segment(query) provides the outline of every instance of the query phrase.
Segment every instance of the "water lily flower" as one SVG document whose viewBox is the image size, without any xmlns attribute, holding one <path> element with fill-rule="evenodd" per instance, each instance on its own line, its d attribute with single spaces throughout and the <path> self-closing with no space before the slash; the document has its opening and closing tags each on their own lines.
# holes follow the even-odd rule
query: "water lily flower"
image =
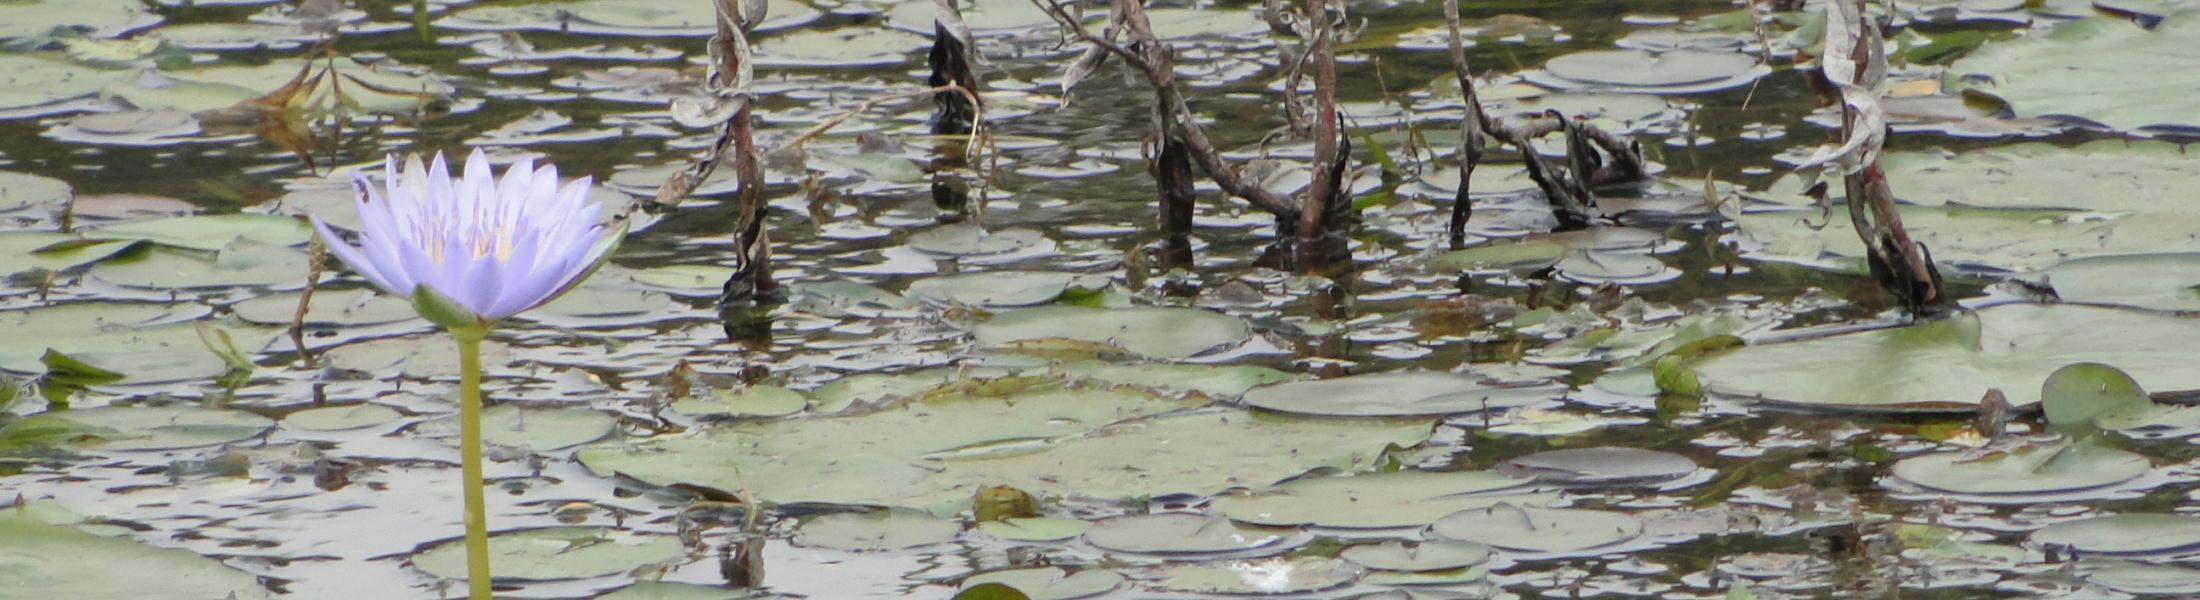
<svg viewBox="0 0 2200 600">
<path fill-rule="evenodd" d="M 488 324 L 551 301 L 599 266 L 617 240 L 600 222 L 601 204 L 585 202 L 592 180 L 586 176 L 559 187 L 557 167 L 522 158 L 509 167 L 501 179 L 494 177 L 483 153 L 476 148 L 467 159 L 463 176 L 453 180 L 440 153 L 425 168 L 417 155 L 408 158 L 402 172 L 394 155 L 385 161 L 385 185 L 377 190 L 362 173 L 354 172 L 355 204 L 362 223 L 358 248 L 341 241 L 324 221 L 314 217 L 311 221 L 334 254 L 377 287 L 394 295 L 411 299 L 424 315 L 446 328 Z"/>
<path fill-rule="evenodd" d="M 483 476 L 480 348 L 493 323 L 552 300 L 593 272 L 617 246 L 625 230 L 611 231 L 598 222 L 602 206 L 584 200 L 592 181 L 584 177 L 560 187 L 556 167 L 521 159 L 509 167 L 501 180 L 494 177 L 483 153 L 477 149 L 468 157 L 463 177 L 453 180 L 440 153 L 425 167 L 417 155 L 408 158 L 401 173 L 395 157 L 385 159 L 385 186 L 378 190 L 361 174 L 354 172 L 355 204 L 362 223 L 357 248 L 343 241 L 318 217 L 311 219 L 323 241 L 338 257 L 383 291 L 410 299 L 422 316 L 448 330 L 459 344 L 461 456 L 469 593 L 471 600 L 492 600 Z"/>
</svg>

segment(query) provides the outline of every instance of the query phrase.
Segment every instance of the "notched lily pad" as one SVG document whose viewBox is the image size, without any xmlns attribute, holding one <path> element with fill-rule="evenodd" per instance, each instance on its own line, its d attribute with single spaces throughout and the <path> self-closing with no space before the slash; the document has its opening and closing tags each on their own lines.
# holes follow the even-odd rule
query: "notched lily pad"
<svg viewBox="0 0 2200 600">
<path fill-rule="evenodd" d="M 1565 387 L 1552 385 L 1492 386 L 1469 374 L 1409 371 L 1362 375 L 1285 383 L 1252 389 L 1242 398 L 1248 406 L 1288 413 L 1337 416 L 1434 416 L 1527 406 L 1557 399 L 1565 393 Z"/>
<path fill-rule="evenodd" d="M 1125 579 L 1121 574 L 1104 569 L 1088 568 L 1070 574 L 1058 567 L 1035 568 L 992 571 L 971 576 L 963 581 L 962 588 L 967 589 L 981 584 L 994 583 L 1007 585 L 1024 594 L 1030 600 L 1070 600 L 1095 596 L 1109 592 L 1121 586 Z"/>
<path fill-rule="evenodd" d="M 1458 511 L 1504 503 L 1519 504 L 1546 504 L 1557 500 L 1557 495 L 1533 488 L 1529 479 L 1482 471 L 1401 471 L 1341 477 L 1316 477 L 1293 480 L 1266 490 L 1217 498 L 1213 508 L 1239 522 L 1273 526 L 1315 525 L 1335 528 L 1368 529 L 1421 527 Z"/>
<path fill-rule="evenodd" d="M 949 542 L 959 534 L 962 527 L 958 522 L 933 516 L 928 513 L 907 509 L 892 508 L 878 511 L 831 513 L 807 520 L 795 531 L 794 544 L 853 551 L 891 551 Z"/>
<path fill-rule="evenodd" d="M 1106 309 L 1069 306 L 1045 306 L 1004 312 L 975 327 L 972 333 L 980 345 L 991 347 L 1012 347 L 1020 343 L 1065 340 L 1102 344 L 1145 357 L 1168 359 L 1186 358 L 1243 342 L 1250 336 L 1249 328 L 1240 320 L 1217 312 L 1184 308 L 1141 307 Z"/>
<path fill-rule="evenodd" d="M 162 450 L 208 446 L 235 442 L 258 436 L 273 426 L 274 420 L 243 411 L 209 409 L 185 406 L 110 406 L 49 413 L 53 416 L 94 428 L 96 441 L 89 443 L 93 447 L 108 450 Z"/>
<path fill-rule="evenodd" d="M 148 546 L 124 537 L 95 535 L 70 525 L 44 522 L 16 508 L 0 509 L 0 565 L 5 565 L 6 594 L 26 598 L 161 598 L 180 600 L 251 600 L 271 597 L 256 577 L 186 550 Z"/>
<path fill-rule="evenodd" d="M 540 581 L 589 578 L 623 573 L 642 566 L 679 559 L 685 556 L 685 550 L 676 538 L 604 528 L 555 527 L 492 533 L 489 539 L 489 550 L 495 578 L 528 581 Z M 413 555 L 411 561 L 414 567 L 438 577 L 461 580 L 467 577 L 464 539 L 453 539 L 432 545 Z"/>
<path fill-rule="evenodd" d="M 1643 532 L 1643 522 L 1634 517 L 1623 513 L 1592 510 L 1527 507 L 1503 504 L 1490 507 L 1466 510 L 1446 516 L 1432 525 L 1431 532 L 1446 539 L 1474 542 L 1497 548 L 1538 553 L 1570 553 L 1618 544 L 1638 537 Z"/>
<path fill-rule="evenodd" d="M 1221 554 L 1257 550 L 1280 551 L 1303 541 L 1293 529 L 1242 525 L 1223 517 L 1192 513 L 1158 513 L 1115 517 L 1094 522 L 1084 535 L 1086 542 L 1107 551 L 1146 554 Z"/>
<path fill-rule="evenodd" d="M 1558 484 L 1603 485 L 1651 484 L 1682 478 L 1696 472 L 1698 468 L 1693 461 L 1684 456 L 1667 452 L 1621 447 L 1598 447 L 1554 450 L 1518 457 L 1500 463 L 1495 470 L 1504 474 Z"/>
<path fill-rule="evenodd" d="M 2031 537 L 2032 544 L 2065 549 L 2083 555 L 2159 555 L 2200 547 L 2200 518 L 2178 514 L 2135 513 L 2090 518 L 2050 525 L 2034 532 Z"/>
</svg>

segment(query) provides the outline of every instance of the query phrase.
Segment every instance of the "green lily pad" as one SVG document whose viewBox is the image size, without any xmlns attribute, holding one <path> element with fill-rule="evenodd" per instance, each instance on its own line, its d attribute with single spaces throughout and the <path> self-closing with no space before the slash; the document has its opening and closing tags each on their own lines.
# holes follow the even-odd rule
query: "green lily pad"
<svg viewBox="0 0 2200 600">
<path fill-rule="evenodd" d="M 404 416 L 393 408 L 377 404 L 362 403 L 359 404 L 318 407 L 292 413 L 283 417 L 282 422 L 286 427 L 316 431 L 334 431 L 364 428 L 393 422 Z"/>
<path fill-rule="evenodd" d="M 85 231 L 85 238 L 103 240 L 144 240 L 173 247 L 206 251 L 219 251 L 241 238 L 272 245 L 289 246 L 304 244 L 313 235 L 310 226 L 302 219 L 285 216 L 249 214 L 226 214 L 176 217 L 111 225 Z"/>
<path fill-rule="evenodd" d="M 1337 416 L 1434 416 L 1527 406 L 1553 400 L 1564 394 L 1564 386 L 1542 385 L 1501 387 L 1484 384 L 1474 375 L 1453 373 L 1405 371 L 1291 382 L 1256 388 L 1246 393 L 1242 399 L 1248 406 L 1288 413 Z"/>
<path fill-rule="evenodd" d="M 1012 346 L 1019 343 L 1063 339 L 1109 345 L 1130 353 L 1152 358 L 1171 359 L 1185 358 L 1243 342 L 1250 336 L 1249 328 L 1236 318 L 1212 311 L 1182 308 L 1140 307 L 1107 309 L 1067 306 L 1045 306 L 1004 312 L 977 326 L 972 332 L 980 345 L 991 347 Z"/>
<path fill-rule="evenodd" d="M 868 512 L 831 513 L 807 520 L 795 531 L 794 544 L 853 551 L 890 551 L 949 542 L 959 534 L 962 528 L 960 522 L 940 518 L 921 511 L 897 508 Z"/>
<path fill-rule="evenodd" d="M 934 277 L 912 282 L 908 290 L 910 294 L 950 303 L 993 308 L 1027 306 L 1049 302 L 1060 296 L 1079 276 L 1071 273 L 1036 271 L 995 271 Z"/>
<path fill-rule="evenodd" d="M 1340 553 L 1340 557 L 1367 568 L 1391 571 L 1417 572 L 1450 570 L 1474 566 L 1486 562 L 1493 553 L 1488 546 L 1471 542 L 1441 541 L 1408 542 L 1395 540 L 1376 544 L 1364 544 L 1348 547 Z"/>
<path fill-rule="evenodd" d="M 975 0 L 958 5 L 963 21 L 974 35 L 984 36 L 1012 34 L 1055 25 L 1053 19 L 1042 9 L 1028 2 L 1018 2 L 1014 0 Z M 896 4 L 887 15 L 893 26 L 899 29 L 931 35 L 934 31 L 934 9 L 929 3 L 901 2 Z"/>
<path fill-rule="evenodd" d="M 1596 447 L 1552 450 L 1509 459 L 1496 466 L 1497 472 L 1538 481 L 1564 484 L 1613 485 L 1655 483 L 1681 478 L 1696 472 L 1699 468 L 1691 459 L 1674 453 L 1623 447 Z"/>
<path fill-rule="evenodd" d="M 2097 362 L 2119 366 L 2147 388 L 2155 391 L 2200 389 L 2200 370 L 2192 369 L 2191 340 L 2200 338 L 2200 320 L 2132 311 L 2088 306 L 2011 304 L 1922 324 L 1781 343 L 1753 345 L 1699 361 L 1695 369 L 1706 390 L 1713 393 L 1812 408 L 1875 411 L 1969 411 L 1990 388 L 2002 389 L 2012 406 L 2025 406 L 2040 401 L 2039 390 L 2049 374 L 2071 362 Z"/>
<path fill-rule="evenodd" d="M 2190 249 L 2190 232 L 2200 228 L 2200 215 L 2185 213 L 2116 214 L 2022 209 L 1985 209 L 1950 205 L 1937 207 L 1904 206 L 1899 211 L 1911 237 L 1930 249 L 1936 263 L 1997 271 L 2029 271 L 2047 268 L 2073 258 L 2104 255 L 2174 252 Z M 1815 231 L 1802 223 L 1819 224 L 1822 220 L 1818 211 L 1749 213 L 1737 220 L 1746 235 L 1762 246 L 1742 255 L 1752 260 L 1787 262 L 1862 272 L 1863 250 L 1848 219 L 1840 217 L 1846 209 L 1838 205 L 1833 208 L 1834 218 Z"/>
<path fill-rule="evenodd" d="M 235 442 L 258 436 L 274 425 L 272 420 L 251 413 L 234 410 L 218 410 L 184 406 L 134 407 L 110 406 L 50 413 L 56 417 L 94 428 L 99 439 L 88 445 L 105 450 L 162 450 L 208 446 Z"/>
<path fill-rule="evenodd" d="M 285 284 L 289 287 L 304 287 L 310 270 L 306 254 L 290 248 L 265 244 L 239 238 L 210 257 L 198 252 L 161 248 L 150 248 L 103 261 L 90 270 L 91 277 L 120 286 L 159 289 L 184 289 L 238 286 L 269 286 Z"/>
<path fill-rule="evenodd" d="M 1364 468 L 1388 444 L 1411 445 L 1428 438 L 1429 421 L 1333 423 L 1325 421 L 1258 417 L 1232 411 L 1207 411 L 1150 416 L 1181 408 L 1185 402 L 1116 390 L 1038 390 L 1004 397 L 976 397 L 955 393 L 939 394 L 885 410 L 840 417 L 743 422 L 688 436 L 582 449 L 579 460 L 598 473 L 617 472 L 659 485 L 682 483 L 726 490 L 744 489 L 767 501 L 903 506 L 943 513 L 963 509 L 979 486 L 1008 485 L 1039 496 L 1118 499 L 1178 493 L 1211 494 L 1235 485 L 1265 485 L 1317 467 Z M 1147 461 L 1159 444 L 1185 460 Z"/>
<path fill-rule="evenodd" d="M 175 350 L 109 350 L 66 353 L 50 350 L 40 358 L 47 367 L 46 380 L 78 385 L 127 385 L 212 379 L 229 371 L 231 367 L 224 359 L 203 347 L 195 349 L 187 348 Z"/>
<path fill-rule="evenodd" d="M 1472 542 L 1509 550 L 1543 553 L 1564 553 L 1613 545 L 1638 537 L 1643 531 L 1642 521 L 1624 513 L 1577 509 L 1559 509 L 1501 504 L 1495 506 L 1460 511 L 1436 521 L 1431 528 L 1432 533 L 1446 539 Z"/>
<path fill-rule="evenodd" d="M 158 73 L 153 76 L 119 79 L 102 90 L 103 96 L 121 100 L 142 110 L 171 110 L 194 112 L 225 110 L 247 100 L 259 98 L 296 76 L 306 65 L 300 58 L 253 65 L 227 63 Z M 308 117 L 332 114 L 338 102 L 336 95 L 340 88 L 343 105 L 355 111 L 413 116 L 434 116 L 432 106 L 445 102 L 455 89 L 438 74 L 412 74 L 408 68 L 390 61 L 369 65 L 340 57 L 333 61 L 337 76 L 322 76 L 314 86 L 300 91 L 291 100 L 289 107 L 301 109 Z M 312 68 L 319 72 L 328 65 L 316 60 Z"/>
<path fill-rule="evenodd" d="M 682 413 L 692 415 L 709 415 L 733 417 L 770 417 L 783 416 L 799 412 L 808 405 L 808 399 L 800 393 L 774 386 L 752 386 L 736 390 L 713 390 L 706 396 L 688 398 L 672 403 L 671 408 Z"/>
<path fill-rule="evenodd" d="M 925 37 L 896 30 L 871 27 L 848 27 L 834 30 L 805 29 L 764 37 L 755 44 L 756 59 L 760 65 L 776 67 L 853 67 L 901 64 L 911 54 L 931 45 Z"/>
<path fill-rule="evenodd" d="M 73 195 L 73 188 L 61 180 L 25 173 L 9 171 L 0 171 L 0 211 L 12 211 L 39 206 L 48 207 L 58 211 Z M 5 68 L 8 55 L 0 53 L 0 68 Z M 0 92 L 0 100 L 4 100 L 6 92 Z"/>
<path fill-rule="evenodd" d="M 1570 53 L 1551 59 L 1543 68 L 1553 75 L 1578 82 L 1633 87 L 1661 87 L 1705 83 L 1743 75 L 1757 66 L 1757 61 L 1747 55 L 1723 52 L 1677 51 L 1658 54 L 1637 50 L 1600 50 Z"/>
<path fill-rule="evenodd" d="M 1485 471 L 1401 471 L 1341 477 L 1318 477 L 1293 480 L 1266 491 L 1220 497 L 1213 502 L 1214 509 L 1240 522 L 1274 526 L 1316 525 L 1335 528 L 1375 529 L 1425 526 L 1451 513 L 1503 503 L 1522 504 L 1544 504 L 1556 501 L 1558 496 L 1529 487 L 1530 480 Z"/>
<path fill-rule="evenodd" d="M 237 600 L 264 599 L 270 596 L 257 577 L 186 550 L 148 546 L 125 538 L 96 535 L 72 526 L 47 523 L 12 508 L 0 511 L 0 565 L 4 565 L 7 595 L 25 598 L 159 598 L 181 600 Z"/>
<path fill-rule="evenodd" d="M 380 376 L 400 376 L 424 379 L 453 379 L 459 375 L 456 344 L 446 337 L 437 335 L 377 339 L 349 344 L 330 349 L 321 355 L 331 367 L 370 373 Z M 497 368 L 509 365 L 514 361 L 509 346 L 494 340 L 483 342 L 481 357 L 484 367 L 493 373 Z"/>
<path fill-rule="evenodd" d="M 26 231 L 0 233 L 0 275 L 9 275 L 36 270 L 64 271 L 96 262 L 131 249 L 139 242 L 123 241 L 86 241 L 71 235 Z M 0 186 L 0 195 L 6 194 L 5 188 Z"/>
<path fill-rule="evenodd" d="M 1058 567 L 1033 568 L 993 571 L 969 576 L 961 585 L 965 589 L 988 583 L 1005 584 L 1023 593 L 1030 600 L 1070 600 L 1095 596 L 1109 592 L 1121 586 L 1125 579 L 1122 575 L 1110 570 L 1087 568 L 1070 574 Z"/>
<path fill-rule="evenodd" d="M 554 527 L 493 533 L 489 539 L 489 551 L 494 577 L 501 579 L 537 581 L 591 578 L 623 573 L 642 566 L 684 558 L 686 552 L 677 538 L 603 528 Z M 411 561 L 414 567 L 437 577 L 462 580 L 467 577 L 464 539 L 454 539 L 434 544 L 413 555 Z"/>
<path fill-rule="evenodd" d="M 1047 542 L 1065 540 L 1079 536 L 1089 529 L 1091 523 L 1078 519 L 1051 517 L 1026 517 L 982 522 L 977 525 L 978 530 L 988 535 L 1004 540 L 1034 542 Z"/>
<path fill-rule="evenodd" d="M 637 270 L 629 274 L 635 281 L 676 295 L 687 296 L 717 296 L 723 292 L 723 285 L 735 272 L 734 268 L 711 265 L 673 265 Z"/>
<path fill-rule="evenodd" d="M 419 315 L 408 300 L 367 289 L 318 289 L 308 304 L 304 322 L 308 325 L 347 327 L 378 325 L 416 319 Z M 295 315 L 303 291 L 259 296 L 231 305 L 230 309 L 241 319 L 253 323 L 288 326 Z"/>
<path fill-rule="evenodd" d="M 1005 254 L 1037 246 L 1045 240 L 1038 231 L 1027 229 L 1007 229 L 999 231 L 989 231 L 971 221 L 936 226 L 910 236 L 908 243 L 911 248 L 932 254 L 955 257 L 973 257 Z M 888 157 L 892 160 L 904 160 L 897 157 Z"/>
<path fill-rule="evenodd" d="M 539 453 L 570 447 L 602 439 L 614 430 L 617 419 L 602 412 L 584 409 L 524 409 L 510 405 L 498 405 L 485 410 L 482 415 L 483 438 L 486 443 L 520 448 Z M 430 438 L 455 443 L 460 435 L 455 415 L 451 418 L 427 422 L 414 429 L 415 433 Z"/>
<path fill-rule="evenodd" d="M 1895 193 L 1905 201 L 1926 206 L 1956 205 L 1983 208 L 2052 210 L 2061 209 L 2117 213 L 2200 213 L 2190 201 L 2190 181 L 2200 177 L 2200 170 L 2182 145 L 2159 141 L 2101 140 L 2068 147 L 2036 142 L 1995 146 L 1952 154 L 1940 151 L 1894 152 L 1883 155 L 1881 164 Z"/>
<path fill-rule="evenodd" d="M 65 101 L 92 97 L 122 72 L 91 69 L 58 58 L 37 54 L 0 52 L 0 111 L 26 111 L 32 114 L 64 112 L 69 108 L 40 110 L 35 107 L 68 106 Z M 7 191 L 0 191 L 0 206 L 9 211 L 27 206 L 22 199 Z M 0 180 L 34 177 L 20 173 L 0 172 Z M 28 194 L 29 198 L 40 198 L 39 194 Z M 65 199 L 65 195 L 51 199 Z"/>
<path fill-rule="evenodd" d="M 2011 41 L 1986 44 L 1948 66 L 1945 83 L 1952 90 L 1976 90 L 2005 100 L 2019 117 L 2068 116 L 2100 123 L 2119 130 L 2167 127 L 2188 130 L 2200 126 L 2200 96 L 2193 95 L 2193 82 L 2185 76 L 2187 52 L 2200 43 L 2200 19 L 2191 10 L 2169 16 L 2151 30 L 2124 18 L 2095 17 L 2060 23 L 2042 35 L 2030 35 Z"/>
<path fill-rule="evenodd" d="M 115 37 L 133 30 L 157 24 L 162 18 L 137 0 L 22 0 L 8 4 L 8 19 L 0 22 L 0 40 L 46 35 L 58 29 L 83 32 L 87 37 L 102 38 Z"/>
<path fill-rule="evenodd" d="M 2135 513 L 2089 518 L 2050 525 L 2034 532 L 2030 538 L 2033 544 L 2062 548 L 2082 554 L 2109 555 L 2146 555 L 2167 553 L 2200 547 L 2200 519 L 2190 515 Z"/>
<path fill-rule="evenodd" d="M 644 581 L 627 586 L 596 598 L 596 600 L 753 600 L 759 597 L 750 590 L 738 590 L 715 586 L 649 581 Z"/>
<path fill-rule="evenodd" d="M 2200 311 L 2200 253 L 2169 253 L 2087 257 L 2064 262 L 2040 272 L 2040 278 L 2054 289 L 2060 299 L 2069 302 L 2111 304 L 2160 310 L 2193 312 Z"/>
<path fill-rule="evenodd" d="M 2143 456 L 2131 452 L 2085 444 L 2059 443 L 2032 445 L 1986 454 L 1954 452 L 1932 453 L 1905 459 L 1895 464 L 1891 472 L 1904 481 L 1930 489 L 1973 495 L 2036 494 L 2073 491 L 2110 486 L 2139 477 L 2152 469 L 2151 463 Z"/>
<path fill-rule="evenodd" d="M 1359 571 L 1349 563 L 1333 558 L 1308 556 L 1231 562 L 1222 564 L 1183 564 L 1167 566 L 1158 570 L 1151 585 L 1164 590 L 1196 594 L 1250 595 L 1275 595 L 1309 593 L 1346 586 L 1359 577 Z"/>
<path fill-rule="evenodd" d="M 2042 408 L 2049 423 L 2060 428 L 2091 424 L 2104 415 L 2124 415 L 2150 407 L 2153 403 L 2146 392 L 2127 374 L 2113 367 L 2097 363 L 2076 363 L 2055 370 L 2042 384 L 2041 398 Z"/>
<path fill-rule="evenodd" d="M 1107 551 L 1146 554 L 1219 554 L 1266 548 L 1297 540 L 1293 529 L 1242 525 L 1224 517 L 1192 513 L 1156 513 L 1114 517 L 1094 522 L 1084 535 L 1085 542 Z"/>
<path fill-rule="evenodd" d="M 1226 398 L 1237 397 L 1258 386 L 1293 380 L 1295 375 L 1265 367 L 1237 365 L 1145 364 L 1121 364 L 1096 361 L 1076 361 L 1057 366 L 1053 371 L 1073 378 L 1099 381 L 1119 385 L 1129 385 L 1185 392 L 1197 392 L 1213 397 Z"/>
<path fill-rule="evenodd" d="M 2133 594 L 2161 596 L 2188 596 L 2200 593 L 2200 569 L 2172 565 L 2156 564 L 2122 560 L 2086 559 L 2079 562 L 2078 569 L 2082 577 L 2088 582 L 2122 592 Z"/>
</svg>

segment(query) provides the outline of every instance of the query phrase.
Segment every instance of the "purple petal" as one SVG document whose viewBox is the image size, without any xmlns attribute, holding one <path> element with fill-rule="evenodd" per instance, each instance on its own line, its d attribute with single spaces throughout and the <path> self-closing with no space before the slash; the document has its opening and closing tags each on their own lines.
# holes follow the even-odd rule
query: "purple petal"
<svg viewBox="0 0 2200 600">
<path fill-rule="evenodd" d="M 308 217 L 320 236 L 325 246 L 340 259 L 372 284 L 386 292 L 399 295 L 404 295 L 410 292 L 398 292 L 388 279 L 384 278 L 372 262 L 358 250 L 337 236 L 327 224 L 317 217 Z"/>
</svg>

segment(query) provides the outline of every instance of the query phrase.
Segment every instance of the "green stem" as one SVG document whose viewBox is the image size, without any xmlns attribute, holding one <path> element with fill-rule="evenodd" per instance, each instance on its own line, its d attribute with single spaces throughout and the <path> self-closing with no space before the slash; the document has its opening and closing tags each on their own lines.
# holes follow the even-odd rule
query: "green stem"
<svg viewBox="0 0 2200 600">
<path fill-rule="evenodd" d="M 484 493 L 485 486 L 482 463 L 482 418 L 480 345 L 487 334 L 487 327 L 455 328 L 450 330 L 458 344 L 461 373 L 460 405 L 461 441 L 469 595 L 470 600 L 492 600 L 491 579 Z"/>
</svg>

